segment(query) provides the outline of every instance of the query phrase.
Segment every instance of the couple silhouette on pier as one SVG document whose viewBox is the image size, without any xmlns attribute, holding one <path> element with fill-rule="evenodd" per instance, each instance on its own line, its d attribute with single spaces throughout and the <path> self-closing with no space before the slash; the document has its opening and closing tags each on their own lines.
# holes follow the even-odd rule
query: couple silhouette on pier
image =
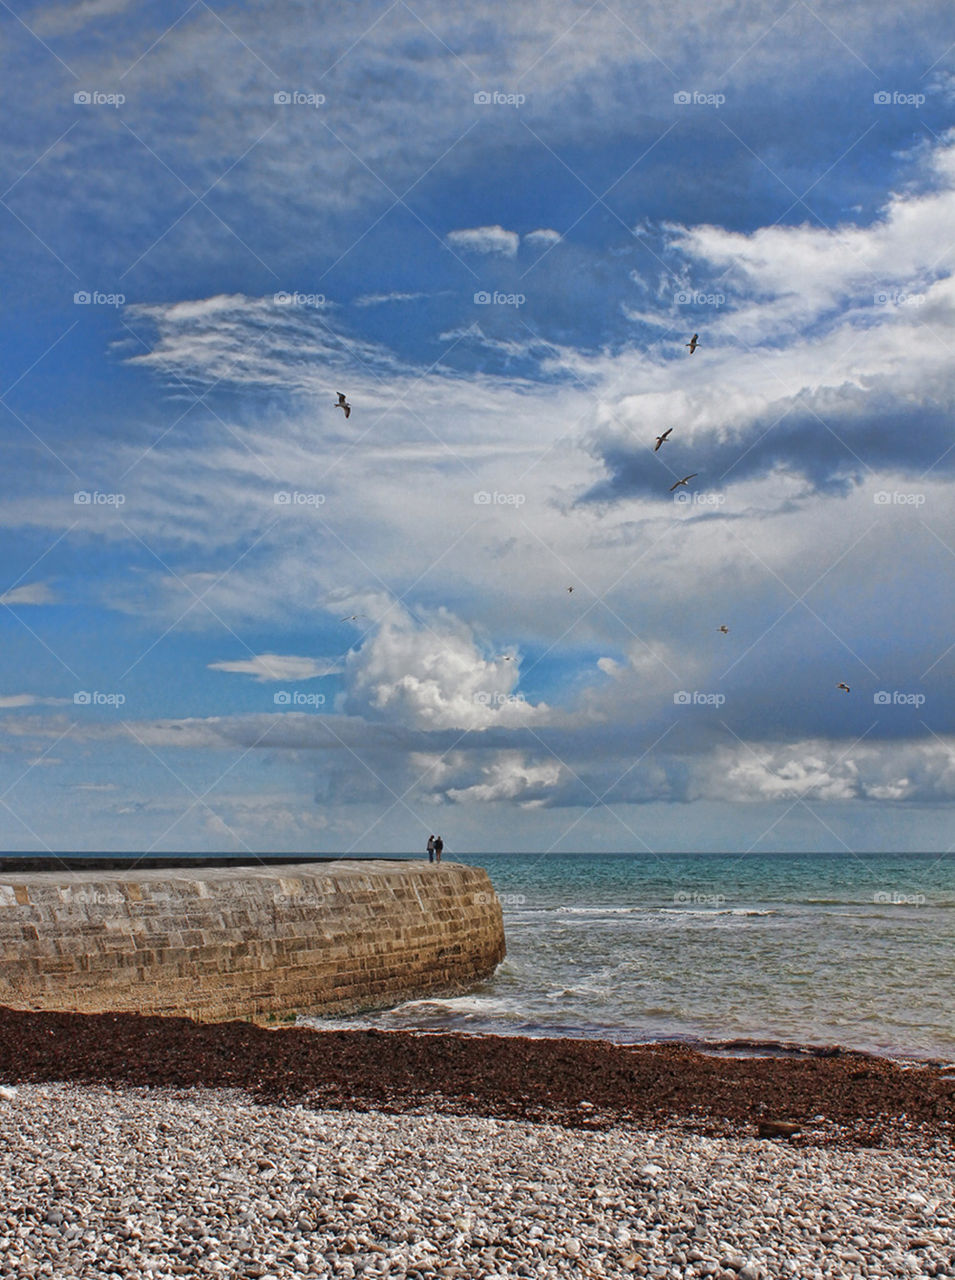
<svg viewBox="0 0 955 1280">
<path fill-rule="evenodd" d="M 440 863 L 444 846 L 443 837 L 432 834 L 429 838 L 427 845 L 427 850 L 429 858 L 429 862 L 435 862 Z"/>
</svg>

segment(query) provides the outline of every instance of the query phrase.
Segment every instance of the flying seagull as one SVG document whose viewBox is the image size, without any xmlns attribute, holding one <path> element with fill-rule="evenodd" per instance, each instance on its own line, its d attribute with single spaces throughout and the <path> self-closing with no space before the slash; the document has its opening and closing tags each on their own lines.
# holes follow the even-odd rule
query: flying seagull
<svg viewBox="0 0 955 1280">
<path fill-rule="evenodd" d="M 336 407 L 342 408 L 346 419 L 350 416 L 351 408 L 350 404 L 348 403 L 344 394 L 340 392 L 337 392 L 338 398 Z"/>
<path fill-rule="evenodd" d="M 367 618 L 368 615 L 357 615 L 350 615 L 339 620 L 342 621 L 355 621 L 363 618 Z"/>
<path fill-rule="evenodd" d="M 677 481 L 671 486 L 669 491 L 672 492 L 681 485 L 686 486 L 689 480 L 695 477 L 698 473 L 692 473 Z"/>
<path fill-rule="evenodd" d="M 841 690 L 846 692 L 846 693 L 850 692 L 850 687 L 843 682 L 839 682 L 836 687 Z"/>
<path fill-rule="evenodd" d="M 672 427 L 667 429 L 664 433 L 656 438 L 656 443 L 654 447 L 654 452 L 658 451 L 661 446 L 667 439 L 673 430 Z"/>
<path fill-rule="evenodd" d="M 723 634 L 728 634 L 729 628 L 724 624 L 719 626 L 718 630 Z"/>
<path fill-rule="evenodd" d="M 693 334 L 690 343 L 683 344 L 689 348 L 690 355 L 694 353 L 698 344 L 698 334 Z"/>
<path fill-rule="evenodd" d="M 569 585 L 566 589 L 568 593 L 573 593 L 574 589 L 574 587 Z"/>
</svg>

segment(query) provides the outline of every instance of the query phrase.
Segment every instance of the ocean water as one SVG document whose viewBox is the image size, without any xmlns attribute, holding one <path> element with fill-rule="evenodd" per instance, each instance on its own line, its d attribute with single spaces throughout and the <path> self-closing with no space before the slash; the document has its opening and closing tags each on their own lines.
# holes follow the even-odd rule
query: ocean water
<svg viewBox="0 0 955 1280">
<path fill-rule="evenodd" d="M 479 1033 L 588 1036 L 633 1043 L 673 1038 L 695 1044 L 735 1039 L 806 1045 L 839 1045 L 898 1057 L 955 1059 L 955 855 L 486 855 L 456 858 L 486 867 L 502 905 L 509 954 L 494 976 L 459 998 L 419 1000 L 363 1018 L 308 1020 L 315 1025 L 452 1030 Z"/>
</svg>

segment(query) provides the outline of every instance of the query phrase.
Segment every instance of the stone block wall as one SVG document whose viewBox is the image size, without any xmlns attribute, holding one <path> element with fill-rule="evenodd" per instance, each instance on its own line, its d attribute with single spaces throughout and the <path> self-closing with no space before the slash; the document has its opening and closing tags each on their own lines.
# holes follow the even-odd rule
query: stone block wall
<svg viewBox="0 0 955 1280">
<path fill-rule="evenodd" d="M 16 1008 L 88 1012 L 131 1011 L 214 1020 L 299 1012 L 346 1013 L 394 1004 L 424 995 L 462 991 L 490 974 L 506 954 L 501 909 L 486 871 L 461 864 L 342 859 L 335 862 L 236 867 L 116 870 L 0 872 L 0 1004 Z"/>
</svg>

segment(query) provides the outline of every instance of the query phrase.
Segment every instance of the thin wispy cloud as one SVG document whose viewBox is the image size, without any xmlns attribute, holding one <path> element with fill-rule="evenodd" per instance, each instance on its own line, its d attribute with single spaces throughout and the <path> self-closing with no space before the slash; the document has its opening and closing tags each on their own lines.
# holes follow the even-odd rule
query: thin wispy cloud
<svg viewBox="0 0 955 1280">
<path fill-rule="evenodd" d="M 251 658 L 219 661 L 208 664 L 210 670 L 253 676 L 258 682 L 309 680 L 340 673 L 343 669 L 338 662 L 291 655 L 262 654 Z"/>
<path fill-rule="evenodd" d="M 446 242 L 454 249 L 474 254 L 498 254 L 508 257 L 515 257 L 520 241 L 518 233 L 506 230 L 499 225 L 449 231 Z"/>
<path fill-rule="evenodd" d="M 0 594 L 0 604 L 9 606 L 20 605 L 43 605 L 56 603 L 56 595 L 47 583 L 37 582 L 19 586 Z"/>
</svg>

